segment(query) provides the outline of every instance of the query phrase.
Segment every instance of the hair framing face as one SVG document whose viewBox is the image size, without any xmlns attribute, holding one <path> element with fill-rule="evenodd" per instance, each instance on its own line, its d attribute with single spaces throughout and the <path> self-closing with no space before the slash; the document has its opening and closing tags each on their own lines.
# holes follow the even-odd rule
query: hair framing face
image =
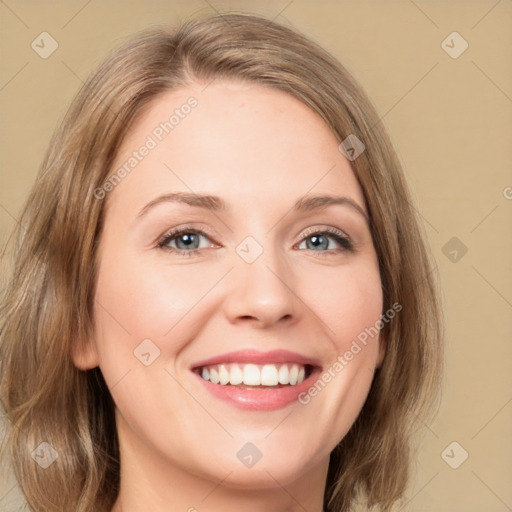
<svg viewBox="0 0 512 512">
<path fill-rule="evenodd" d="M 368 398 L 355 424 L 332 453 L 325 495 L 326 511 L 346 511 L 357 495 L 386 511 L 404 492 L 408 475 L 410 429 L 416 418 L 428 412 L 439 387 L 442 356 L 442 322 L 431 261 L 398 159 L 374 107 L 347 70 L 320 47 L 296 31 L 254 15 L 232 14 L 195 20 L 174 31 L 152 30 L 135 36 L 103 62 L 82 87 L 53 138 L 18 225 L 15 268 L 1 310 L 1 397 L 10 425 L 2 448 L 9 453 L 19 483 L 30 505 L 37 510 L 110 511 L 119 486 L 119 458 L 111 396 L 98 369 L 83 372 L 73 366 L 70 356 L 73 344 L 82 344 L 93 328 L 92 305 L 95 287 L 96 251 L 108 198 L 97 197 L 116 169 L 111 168 L 117 151 L 136 119 L 156 96 L 194 82 L 208 83 L 217 78 L 252 82 L 288 93 L 317 112 L 341 143 L 351 136 L 364 143 L 364 150 L 350 163 L 366 197 L 371 231 L 378 259 L 384 299 L 383 313 L 398 303 L 403 308 L 393 321 L 385 324 L 381 332 L 387 348 L 382 366 L 377 370 Z M 58 462 L 42 472 L 34 463 L 27 448 L 42 437 L 60 453 Z"/>
</svg>

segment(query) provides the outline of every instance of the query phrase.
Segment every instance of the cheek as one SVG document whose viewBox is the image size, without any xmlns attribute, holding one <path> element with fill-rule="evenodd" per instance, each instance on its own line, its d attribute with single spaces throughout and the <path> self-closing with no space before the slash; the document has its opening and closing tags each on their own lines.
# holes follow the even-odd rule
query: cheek
<svg viewBox="0 0 512 512">
<path fill-rule="evenodd" d="M 166 364 L 175 357 L 193 336 L 198 326 L 192 323 L 194 307 L 207 290 L 208 282 L 201 282 L 201 276 L 179 268 L 167 269 L 165 274 L 155 265 L 142 264 L 137 258 L 130 255 L 126 257 L 111 251 L 108 257 L 103 257 L 98 273 L 95 306 L 96 344 L 100 368 L 110 389 L 116 388 L 114 394 L 116 399 L 122 399 L 122 389 L 130 385 L 128 410 L 136 403 L 142 403 L 145 399 L 141 392 L 151 386 L 145 379 L 155 378 L 157 372 L 164 380 L 161 385 L 169 386 L 169 377 L 163 370 Z"/>
<path fill-rule="evenodd" d="M 99 317 L 104 320 L 103 325 L 120 333 L 124 339 L 129 332 L 132 343 L 145 338 L 156 339 L 170 338 L 166 335 L 180 324 L 182 320 L 200 301 L 211 285 L 212 279 L 198 271 L 192 272 L 191 268 L 176 266 L 172 269 L 143 262 L 135 256 L 130 255 L 122 258 L 104 258 L 99 272 L 96 298 Z M 98 326 L 103 323 L 98 321 Z"/>
<path fill-rule="evenodd" d="M 338 353 L 344 352 L 350 343 L 378 321 L 382 312 L 383 301 L 380 277 L 377 265 L 370 262 L 364 262 L 360 264 L 341 266 L 334 271 L 319 273 L 309 278 L 305 288 L 314 291 L 308 294 L 311 298 L 311 306 L 322 321 L 327 334 Z"/>
<path fill-rule="evenodd" d="M 300 400 L 302 404 L 307 406 L 320 421 L 331 422 L 336 436 L 342 437 L 356 418 L 365 400 L 371 385 L 379 354 L 379 330 L 376 326 L 381 318 L 383 302 L 381 282 L 377 264 L 373 259 L 356 264 L 339 267 L 333 272 L 317 275 L 309 281 L 310 289 L 317 291 L 312 295 L 314 309 L 322 323 L 330 345 L 326 350 L 328 357 L 318 378 Z"/>
</svg>

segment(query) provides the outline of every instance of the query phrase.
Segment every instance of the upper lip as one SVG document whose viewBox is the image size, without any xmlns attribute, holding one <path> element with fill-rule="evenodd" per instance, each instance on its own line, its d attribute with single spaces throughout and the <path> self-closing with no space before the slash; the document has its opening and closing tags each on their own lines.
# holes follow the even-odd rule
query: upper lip
<svg viewBox="0 0 512 512">
<path fill-rule="evenodd" d="M 319 367 L 319 362 L 314 358 L 310 357 L 294 352 L 286 350 L 275 350 L 263 352 L 255 350 L 249 349 L 231 352 L 212 357 L 193 364 L 191 368 L 197 368 L 225 363 L 245 363 L 262 364 L 285 363 L 294 363 Z"/>
</svg>

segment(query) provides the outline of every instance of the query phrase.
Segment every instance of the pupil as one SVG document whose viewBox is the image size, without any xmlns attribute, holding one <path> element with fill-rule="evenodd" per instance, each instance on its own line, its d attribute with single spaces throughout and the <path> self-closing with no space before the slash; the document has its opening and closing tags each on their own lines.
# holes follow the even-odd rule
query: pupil
<svg viewBox="0 0 512 512">
<path fill-rule="evenodd" d="M 321 236 L 317 236 L 315 235 L 310 237 L 310 239 L 312 243 L 311 244 L 313 247 L 315 249 L 319 247 L 326 249 L 328 244 L 328 240 L 325 237 Z"/>
<path fill-rule="evenodd" d="M 193 237 L 197 235 L 193 234 L 182 234 L 177 240 L 177 242 L 178 246 L 180 242 L 184 242 L 186 248 L 187 247 L 191 247 L 193 244 L 195 249 L 196 248 L 194 242 Z"/>
</svg>

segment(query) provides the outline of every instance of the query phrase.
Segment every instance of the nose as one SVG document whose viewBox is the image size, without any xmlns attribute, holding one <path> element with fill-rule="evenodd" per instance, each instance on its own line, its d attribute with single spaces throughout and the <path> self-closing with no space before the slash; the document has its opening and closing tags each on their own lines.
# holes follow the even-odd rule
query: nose
<svg viewBox="0 0 512 512">
<path fill-rule="evenodd" d="M 285 324 L 290 325 L 297 320 L 301 302 L 295 289 L 296 283 L 291 270 L 281 258 L 267 248 L 256 261 L 249 263 L 239 258 L 236 262 L 235 267 L 230 274 L 230 285 L 227 292 L 225 303 L 225 313 L 231 323 L 235 324 L 243 322 L 250 323 L 259 328 L 265 328 L 279 324 Z"/>
</svg>

